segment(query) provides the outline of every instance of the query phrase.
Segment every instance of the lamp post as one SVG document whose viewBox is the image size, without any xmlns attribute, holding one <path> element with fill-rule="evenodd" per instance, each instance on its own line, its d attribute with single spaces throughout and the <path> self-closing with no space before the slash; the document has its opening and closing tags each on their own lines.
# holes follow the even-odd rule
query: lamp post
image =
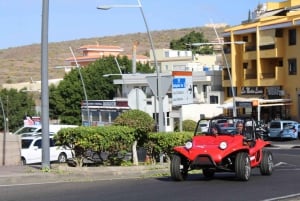
<svg viewBox="0 0 300 201">
<path fill-rule="evenodd" d="M 3 124 L 4 128 L 3 141 L 3 148 L 2 157 L 3 155 L 2 159 L 2 163 L 3 167 L 5 165 L 6 157 L 5 158 L 6 154 L 6 142 L 7 126 L 6 121 L 7 121 L 5 113 L 3 104 L 1 96 L 0 97 L 0 101 L 3 117 Z"/>
<path fill-rule="evenodd" d="M 233 106 L 232 107 L 233 113 L 233 117 L 235 117 L 237 116 L 236 99 L 235 101 L 236 97 L 235 90 L 234 90 L 232 77 L 229 69 L 229 65 L 224 51 L 222 47 L 222 54 L 225 61 L 230 82 L 231 88 L 232 98 L 232 102 Z M 243 41 L 237 41 L 233 42 L 223 42 L 213 43 L 215 42 L 209 43 L 194 43 L 190 45 L 194 46 L 213 45 L 217 45 L 234 44 L 245 44 L 245 42 Z"/>
<path fill-rule="evenodd" d="M 156 84 L 157 86 L 156 91 L 157 93 L 155 94 L 157 99 L 158 99 L 159 110 L 158 125 L 158 130 L 159 132 L 163 132 L 164 131 L 163 118 L 163 102 L 161 90 L 161 84 L 160 69 L 159 69 L 155 51 L 154 44 L 152 38 L 147 22 L 146 17 L 145 17 L 141 2 L 140 0 L 137 0 L 138 4 L 136 5 L 108 5 L 98 6 L 97 9 L 106 10 L 113 8 L 139 8 L 146 28 L 153 56 L 155 65 L 156 75 Z"/>
<path fill-rule="evenodd" d="M 49 0 L 43 0 L 42 11 L 42 28 L 41 51 L 41 87 L 42 109 L 41 107 L 42 113 L 41 117 L 42 125 L 42 139 L 46 139 L 42 141 L 42 169 L 46 169 L 50 168 L 50 144 L 48 138 L 49 140 L 49 100 L 48 77 L 48 29 L 49 7 Z"/>
<path fill-rule="evenodd" d="M 92 125 L 90 123 L 90 116 L 89 107 L 87 94 L 84 79 L 83 81 L 83 77 L 81 71 L 80 65 L 78 63 L 73 51 L 71 47 L 69 47 L 70 50 L 75 61 L 76 65 L 77 68 L 79 73 L 82 84 L 82 86 L 85 98 L 87 111 L 88 121 L 88 126 Z"/>
</svg>

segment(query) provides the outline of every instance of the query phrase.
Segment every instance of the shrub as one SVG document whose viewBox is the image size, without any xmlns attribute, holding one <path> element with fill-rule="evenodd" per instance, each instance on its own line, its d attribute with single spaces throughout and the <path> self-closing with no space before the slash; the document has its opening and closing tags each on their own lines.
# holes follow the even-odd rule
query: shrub
<svg viewBox="0 0 300 201">
<path fill-rule="evenodd" d="M 182 123 L 183 131 L 188 131 L 193 132 L 195 129 L 197 124 L 198 123 L 193 120 L 184 120 Z"/>
<path fill-rule="evenodd" d="M 138 141 L 139 145 L 143 145 L 147 138 L 148 133 L 152 131 L 154 129 L 155 123 L 154 119 L 147 113 L 139 110 L 128 110 L 117 117 L 114 122 L 114 125 L 125 126 L 127 126 L 136 129 L 136 140 Z"/>
</svg>

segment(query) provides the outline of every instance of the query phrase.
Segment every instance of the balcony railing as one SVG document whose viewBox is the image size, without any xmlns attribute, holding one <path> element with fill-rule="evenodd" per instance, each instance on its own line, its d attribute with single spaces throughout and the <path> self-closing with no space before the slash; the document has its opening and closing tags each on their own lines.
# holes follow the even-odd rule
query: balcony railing
<svg viewBox="0 0 300 201">
<path fill-rule="evenodd" d="M 245 74 L 245 79 L 256 79 L 257 77 L 255 76 L 258 76 L 254 73 L 249 73 Z"/>
<path fill-rule="evenodd" d="M 275 44 L 270 44 L 266 45 L 262 45 L 260 46 L 260 50 L 265 50 L 274 49 L 275 48 Z"/>
<path fill-rule="evenodd" d="M 256 45 L 249 45 L 245 47 L 245 51 L 247 52 L 248 51 L 256 51 Z"/>
<path fill-rule="evenodd" d="M 260 76 L 261 79 L 270 78 L 275 78 L 275 73 L 261 73 Z"/>
</svg>

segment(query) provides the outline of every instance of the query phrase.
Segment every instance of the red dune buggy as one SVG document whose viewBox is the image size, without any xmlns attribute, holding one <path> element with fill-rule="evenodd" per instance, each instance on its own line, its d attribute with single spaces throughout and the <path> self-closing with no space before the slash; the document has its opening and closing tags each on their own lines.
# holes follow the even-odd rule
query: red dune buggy
<svg viewBox="0 0 300 201">
<path fill-rule="evenodd" d="M 244 117 L 215 117 L 210 120 L 208 131 L 204 133 L 198 130 L 200 127 L 199 122 L 195 130 L 195 134 L 192 140 L 187 142 L 184 146 L 173 147 L 175 152 L 172 156 L 170 167 L 171 178 L 176 181 L 182 181 L 186 179 L 189 171 L 196 169 L 201 169 L 203 176 L 209 178 L 213 177 L 216 172 L 235 172 L 237 178 L 244 181 L 248 181 L 250 177 L 252 168 L 259 168 L 262 175 L 271 175 L 273 170 L 273 157 L 271 152 L 263 148 L 270 146 L 270 143 L 260 138 L 260 135 L 256 134 L 256 123 L 252 118 Z M 236 127 L 241 124 L 242 124 L 239 129 Z M 242 128 L 241 132 L 237 131 Z"/>
</svg>

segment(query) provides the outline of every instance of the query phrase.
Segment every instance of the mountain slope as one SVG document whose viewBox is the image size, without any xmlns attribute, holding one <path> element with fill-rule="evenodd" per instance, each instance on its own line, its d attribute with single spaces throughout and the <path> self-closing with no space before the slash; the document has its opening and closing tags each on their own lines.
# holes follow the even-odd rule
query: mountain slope
<svg viewBox="0 0 300 201">
<path fill-rule="evenodd" d="M 49 71 L 49 79 L 62 78 L 64 74 L 64 69 L 55 69 L 54 66 L 59 66 L 70 65 L 64 61 L 67 58 L 72 56 L 69 48 L 71 46 L 76 56 L 80 56 L 82 53 L 75 50 L 81 46 L 90 44 L 111 45 L 116 45 L 124 48 L 124 54 L 131 54 L 131 49 L 134 42 L 138 41 L 137 54 L 148 55 L 150 50 L 150 45 L 147 33 L 137 33 L 133 34 L 110 36 L 95 38 L 82 39 L 50 43 L 48 47 L 48 57 L 49 61 L 48 65 Z M 41 48 L 40 44 L 33 44 L 31 45 L 23 46 L 5 49 L 0 50 L 0 86 L 4 83 L 10 83 L 27 82 L 31 80 L 41 80 L 41 74 L 40 70 L 41 66 Z M 207 40 L 214 40 L 216 36 L 213 28 L 207 27 L 196 27 L 194 28 L 188 28 L 172 30 L 153 31 L 151 32 L 155 49 L 168 48 L 171 41 L 176 40 L 193 31 L 198 32 L 202 32 Z M 225 29 L 219 27 L 218 32 L 220 33 Z"/>
</svg>

